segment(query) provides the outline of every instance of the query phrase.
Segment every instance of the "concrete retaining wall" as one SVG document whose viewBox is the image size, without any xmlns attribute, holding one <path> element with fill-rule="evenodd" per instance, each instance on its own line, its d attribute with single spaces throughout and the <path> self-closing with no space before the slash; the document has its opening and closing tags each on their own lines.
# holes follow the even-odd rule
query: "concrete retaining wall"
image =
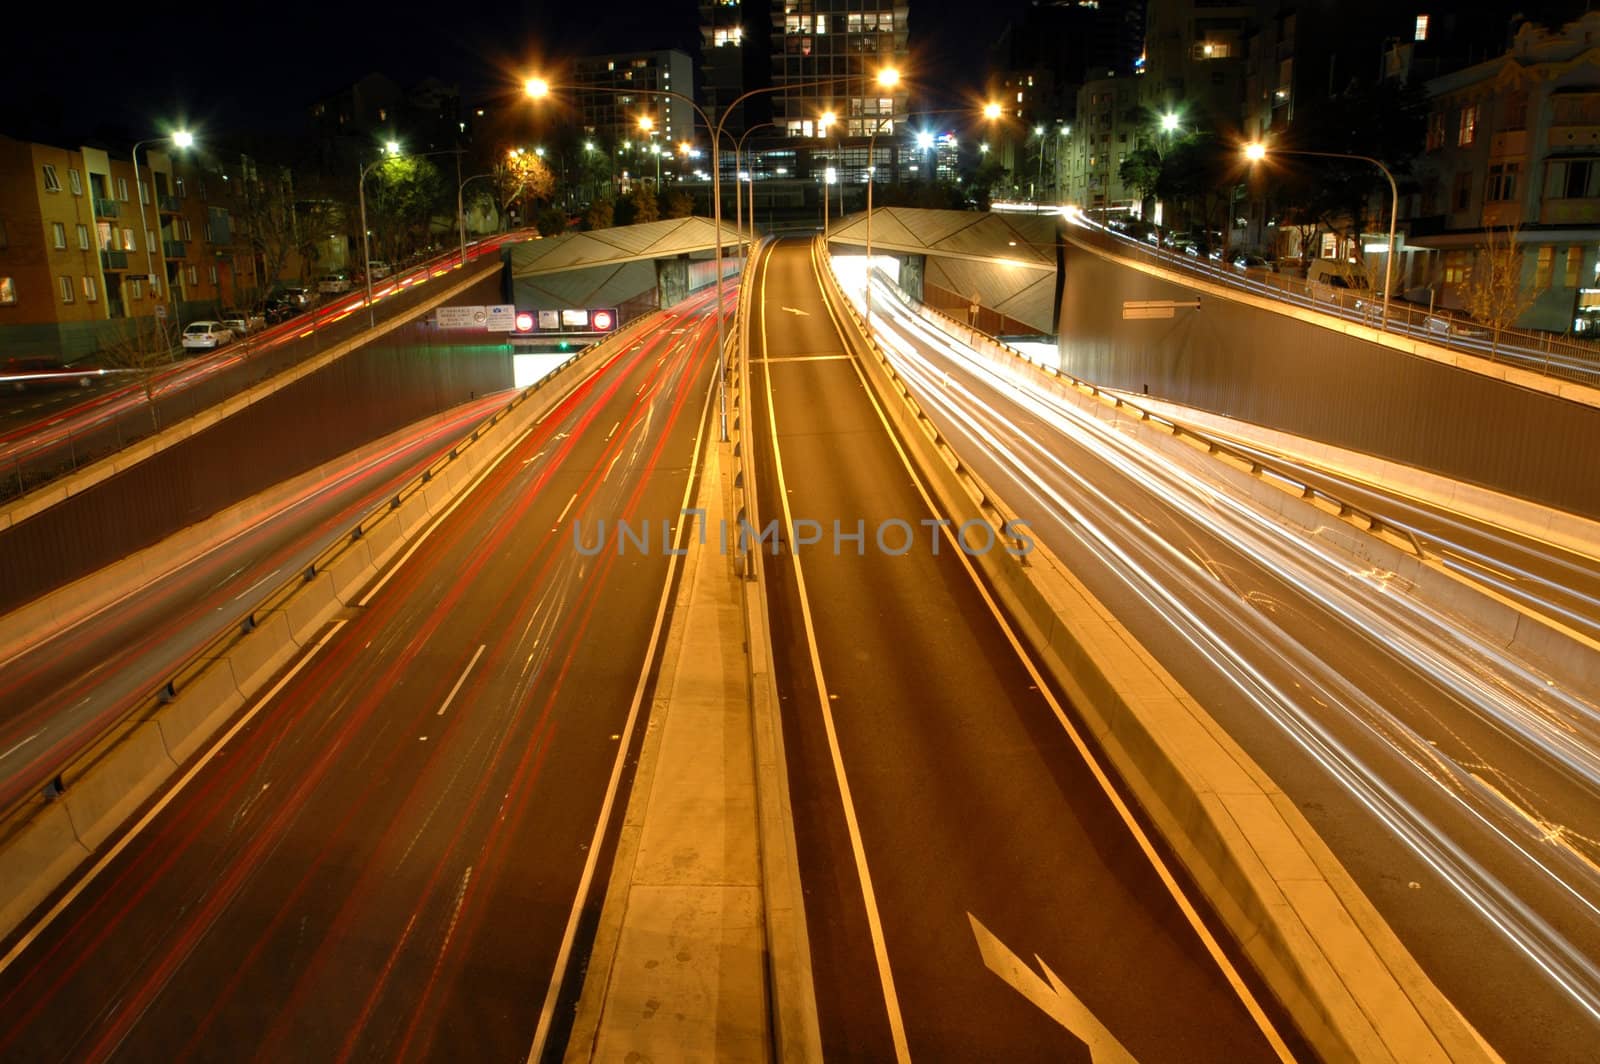
<svg viewBox="0 0 1600 1064">
<path fill-rule="evenodd" d="M 96 853 L 127 816 L 141 806 L 245 704 L 369 584 L 415 533 L 449 506 L 498 461 L 521 435 L 569 394 L 614 351 L 624 350 L 649 319 L 644 319 L 573 358 L 539 384 L 523 392 L 471 443 L 463 441 L 447 464 L 456 466 L 457 476 L 434 475 L 426 485 L 415 481 L 399 493 L 400 507 L 385 503 L 357 525 L 366 530 L 360 539 L 347 538 L 315 559 L 310 580 L 300 573 L 264 597 L 244 630 L 231 630 L 200 650 L 175 672 L 164 695 L 155 695 L 59 773 L 65 791 L 56 797 L 37 796 L 6 812 L 0 823 L 0 939 L 9 934 L 88 857 Z M 378 530 L 387 524 L 404 531 Z"/>
<path fill-rule="evenodd" d="M 1117 776 L 1146 812 L 1307 1041 L 1324 1059 L 1370 1062 L 1468 1061 L 1493 1058 L 1463 1018 L 1431 983 L 1291 801 L 1057 559 L 1042 544 L 1022 563 L 1004 551 L 990 551 L 977 559 L 987 581 L 1102 748 Z M 854 309 L 834 288 L 832 300 L 855 326 L 858 356 L 896 431 L 952 520 L 983 519 L 996 526 L 1015 515 L 957 459 L 863 329 Z"/>
</svg>

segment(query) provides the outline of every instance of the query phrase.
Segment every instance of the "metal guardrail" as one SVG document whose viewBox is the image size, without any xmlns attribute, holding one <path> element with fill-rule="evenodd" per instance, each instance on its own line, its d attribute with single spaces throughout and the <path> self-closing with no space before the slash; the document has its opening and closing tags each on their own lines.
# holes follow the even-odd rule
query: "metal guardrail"
<svg viewBox="0 0 1600 1064">
<path fill-rule="evenodd" d="M 560 377 L 584 356 L 633 337 L 633 329 L 623 328 L 569 358 L 537 382 L 519 392 L 505 406 L 483 420 L 439 458 L 314 557 L 302 570 L 266 594 L 238 621 L 225 628 L 185 658 L 113 722 L 77 750 L 66 752 L 58 765 L 35 776 L 26 795 L 0 813 L 0 848 L 22 829 L 38 809 L 64 796 L 75 781 L 108 755 L 136 728 L 155 719 L 162 709 L 186 691 L 204 671 L 228 656 L 234 647 L 258 627 L 258 619 L 282 608 L 295 593 L 328 569 L 343 552 L 362 540 L 379 522 L 392 517 L 410 498 L 422 491 L 473 446 L 479 445 L 487 432 Z"/>
<path fill-rule="evenodd" d="M 1295 276 L 1254 268 L 1242 272 L 1230 265 L 1157 247 L 1146 240 L 1118 232 L 1089 219 L 1079 219 L 1073 234 L 1114 254 L 1135 257 L 1162 267 L 1193 274 L 1203 280 L 1332 315 L 1369 328 L 1513 365 L 1540 375 L 1600 387 L 1600 342 L 1572 339 L 1556 334 L 1508 328 L 1496 335 L 1484 325 L 1462 318 L 1444 308 L 1424 309 L 1401 299 L 1390 302 L 1388 324 L 1384 327 L 1381 294 L 1343 290 Z"/>
<path fill-rule="evenodd" d="M 116 201 L 94 197 L 93 202 L 93 209 L 96 216 L 104 218 L 118 218 L 120 214 L 120 205 Z"/>
<path fill-rule="evenodd" d="M 242 352 L 250 366 L 249 372 L 222 374 L 186 384 L 178 390 L 145 397 L 129 409 L 107 413 L 82 426 L 68 429 L 61 438 L 38 444 L 19 439 L 0 460 L 0 503 L 14 500 L 108 457 L 241 393 L 368 330 L 366 315 L 359 304 L 348 314 L 329 315 L 327 308 L 313 308 L 279 327 L 272 347 L 259 351 L 260 337 L 251 335 L 223 350 L 233 353 Z M 380 299 L 375 305 L 380 324 L 409 313 L 439 290 L 430 284 L 414 284 Z M 159 392 L 164 374 L 176 371 L 181 363 L 173 362 L 154 370 L 153 388 Z M 428 273 L 457 259 L 453 252 L 414 269 Z M 467 267 L 497 268 L 499 259 L 487 258 Z M 464 278 L 469 273 L 452 270 L 449 277 Z"/>
<path fill-rule="evenodd" d="M 1120 394 L 1053 367 L 1036 362 L 1019 350 L 935 308 L 915 301 L 887 276 L 873 269 L 883 286 L 906 307 L 916 312 L 936 315 L 957 329 L 983 338 L 1028 366 L 1067 382 L 1072 386 L 1116 407 L 1131 410 L 1144 421 L 1164 426 L 1176 437 L 1186 437 L 1204 446 L 1210 454 L 1227 456 L 1248 466 L 1251 473 L 1259 477 L 1267 474 L 1298 489 L 1301 498 L 1311 501 L 1319 499 L 1337 508 L 1339 517 L 1353 523 L 1355 518 L 1365 523 L 1365 530 L 1375 535 L 1387 532 L 1405 540 L 1419 559 L 1428 557 L 1421 540 L 1412 529 L 1307 481 L 1292 470 L 1266 461 L 1220 438 L 1193 428 L 1139 405 Z"/>
</svg>

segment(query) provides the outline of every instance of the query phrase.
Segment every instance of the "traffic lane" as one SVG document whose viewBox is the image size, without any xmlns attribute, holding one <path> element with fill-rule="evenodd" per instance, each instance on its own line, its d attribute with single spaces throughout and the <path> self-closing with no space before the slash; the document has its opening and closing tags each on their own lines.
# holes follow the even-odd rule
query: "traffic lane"
<svg viewBox="0 0 1600 1064">
<path fill-rule="evenodd" d="M 1078 1042 L 984 966 L 969 919 L 974 916 L 1023 956 L 1039 955 L 1139 1059 L 1272 1059 L 1271 1050 L 1076 752 L 947 540 L 938 556 L 924 540 L 902 557 L 802 549 L 801 565 L 815 625 L 826 699 L 817 691 L 801 624 L 801 597 L 789 550 L 772 563 L 775 651 L 796 802 L 796 823 L 815 969 L 836 981 L 819 1000 L 827 1051 L 880 1058 L 894 1055 L 876 966 L 862 933 L 863 885 L 839 873 L 854 863 L 820 703 L 831 707 L 911 1055 L 953 1059 L 1061 1059 L 1082 1051 Z M 825 360 L 817 329 L 789 330 L 786 317 L 757 376 L 756 439 L 771 439 L 763 387 L 771 380 L 784 482 L 769 448 L 762 449 L 762 519 L 781 516 L 785 487 L 794 518 L 865 523 L 930 518 L 848 360 Z M 826 319 L 803 248 L 772 258 L 763 306 Z"/>
<path fill-rule="evenodd" d="M 1495 590 L 1587 636 L 1600 641 L 1600 560 L 1497 524 L 1404 494 L 1401 490 L 1375 484 L 1238 439 L 1230 441 L 1241 450 L 1286 469 L 1311 484 L 1379 514 L 1392 523 L 1415 531 L 1443 564 L 1492 586 Z"/>
<path fill-rule="evenodd" d="M 127 385 L 127 377 L 119 372 L 93 376 L 87 386 L 57 385 L 48 388 L 30 385 L 22 389 L 0 387 L 5 398 L 0 403 L 0 441 L 25 433 L 32 427 L 49 424 L 55 417 L 68 417 L 75 408 L 87 402 L 99 400 L 103 396 Z"/>
<path fill-rule="evenodd" d="M 0 664 L 0 782 L 0 808 L 38 786 L 107 724 L 144 696 L 180 662 L 219 631 L 239 621 L 285 574 L 297 571 L 364 514 L 448 450 L 469 429 L 508 400 L 502 395 L 487 397 L 394 434 L 382 450 L 349 469 L 333 473 L 241 527 L 226 540 L 78 624 Z"/>
<path fill-rule="evenodd" d="M 1552 781 L 1549 762 L 1531 759 L 1490 724 L 1469 735 L 1470 714 L 1441 697 L 1438 685 L 1392 644 L 1405 641 L 1380 627 L 1369 632 L 1308 600 L 1299 583 L 1274 576 L 1271 548 L 1253 540 L 1242 526 L 1222 536 L 1167 521 L 1170 497 L 1150 497 L 1128 489 L 1126 468 L 1107 468 L 1098 452 L 1072 445 L 1051 422 L 1019 417 L 982 438 L 946 414 L 943 399 L 959 391 L 906 373 L 940 429 L 1088 586 L 1260 763 L 1268 766 L 1428 971 L 1496 1046 L 1535 1059 L 1570 1059 L 1593 1039 L 1594 956 L 1598 954 L 1593 868 L 1579 852 L 1584 836 L 1554 825 L 1582 823 L 1593 814 L 1583 787 Z M 1024 473 L 1011 447 L 1034 447 L 1041 465 L 1076 471 L 1082 482 L 1042 486 Z M 1095 529 L 1127 529 L 1127 563 L 1108 561 Z M 1087 486 L 1120 485 L 1125 494 L 1099 512 Z M 985 400 L 1015 414 L 1010 390 L 989 387 Z M 1059 506 L 1065 497 L 1076 507 L 1064 521 Z M 1504 1011 L 1507 993 L 1527 1005 Z M 1192 560 L 1174 563 L 1173 549 Z"/>
<path fill-rule="evenodd" d="M 526 1053 L 553 946 L 590 830 L 575 807 L 594 808 L 617 747 L 610 737 L 639 670 L 647 614 L 631 601 L 665 569 L 663 559 L 583 559 L 555 529 L 573 486 L 607 509 L 621 496 L 674 515 L 689 462 L 685 395 L 701 404 L 707 357 L 662 370 L 648 345 L 527 438 L 420 548 L 412 560 L 267 707 L 254 723 L 35 945 L 25 960 L 0 976 L 1 1014 L 15 1019 L 0 1054 L 25 1046 L 92 1057 L 115 1046 L 122 1057 L 177 1059 L 232 1048 L 337 1058 L 349 1037 L 377 1042 L 360 1055 L 425 1055 L 457 950 L 484 935 L 517 941 L 508 987 L 481 988 L 485 999 L 515 998 L 519 1008 L 469 1032 L 461 1050 Z M 516 920 L 478 932 L 480 907 L 497 903 L 501 891 L 515 897 Z M 595 428 L 610 414 L 626 425 L 607 442 Z M 561 790 L 537 774 L 546 763 L 562 766 Z M 577 671 L 597 686 L 585 691 L 558 682 Z M 607 676 L 629 680 L 628 692 L 599 686 Z M 93 971 L 71 966 L 93 949 Z M 448 689 L 466 675 L 453 702 Z"/>
</svg>

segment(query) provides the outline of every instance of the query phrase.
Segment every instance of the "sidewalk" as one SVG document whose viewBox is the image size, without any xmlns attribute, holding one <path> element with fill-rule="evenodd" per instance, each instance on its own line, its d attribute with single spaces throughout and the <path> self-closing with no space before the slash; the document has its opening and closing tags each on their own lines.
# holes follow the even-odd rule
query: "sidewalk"
<svg viewBox="0 0 1600 1064">
<path fill-rule="evenodd" d="M 706 543 L 691 535 L 648 727 L 565 1060 L 572 1063 L 594 1060 L 770 1060 L 772 1044 L 748 681 L 739 589 L 729 558 L 719 552 L 717 521 L 725 513 L 726 473 L 717 448 L 709 450 L 696 505 L 706 511 Z"/>
</svg>

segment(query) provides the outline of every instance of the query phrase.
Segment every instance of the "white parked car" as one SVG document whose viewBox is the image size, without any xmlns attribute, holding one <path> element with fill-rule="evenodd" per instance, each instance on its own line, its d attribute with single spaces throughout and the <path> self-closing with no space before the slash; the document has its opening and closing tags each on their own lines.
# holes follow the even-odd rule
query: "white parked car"
<svg viewBox="0 0 1600 1064">
<path fill-rule="evenodd" d="M 181 344 L 184 350 L 213 350 L 225 345 L 234 339 L 234 332 L 221 321 L 195 321 L 185 327 L 181 339 Z"/>
<path fill-rule="evenodd" d="M 349 273 L 343 269 L 326 274 L 319 279 L 317 285 L 318 292 L 322 294 L 342 294 L 351 291 L 353 286 Z"/>
</svg>

